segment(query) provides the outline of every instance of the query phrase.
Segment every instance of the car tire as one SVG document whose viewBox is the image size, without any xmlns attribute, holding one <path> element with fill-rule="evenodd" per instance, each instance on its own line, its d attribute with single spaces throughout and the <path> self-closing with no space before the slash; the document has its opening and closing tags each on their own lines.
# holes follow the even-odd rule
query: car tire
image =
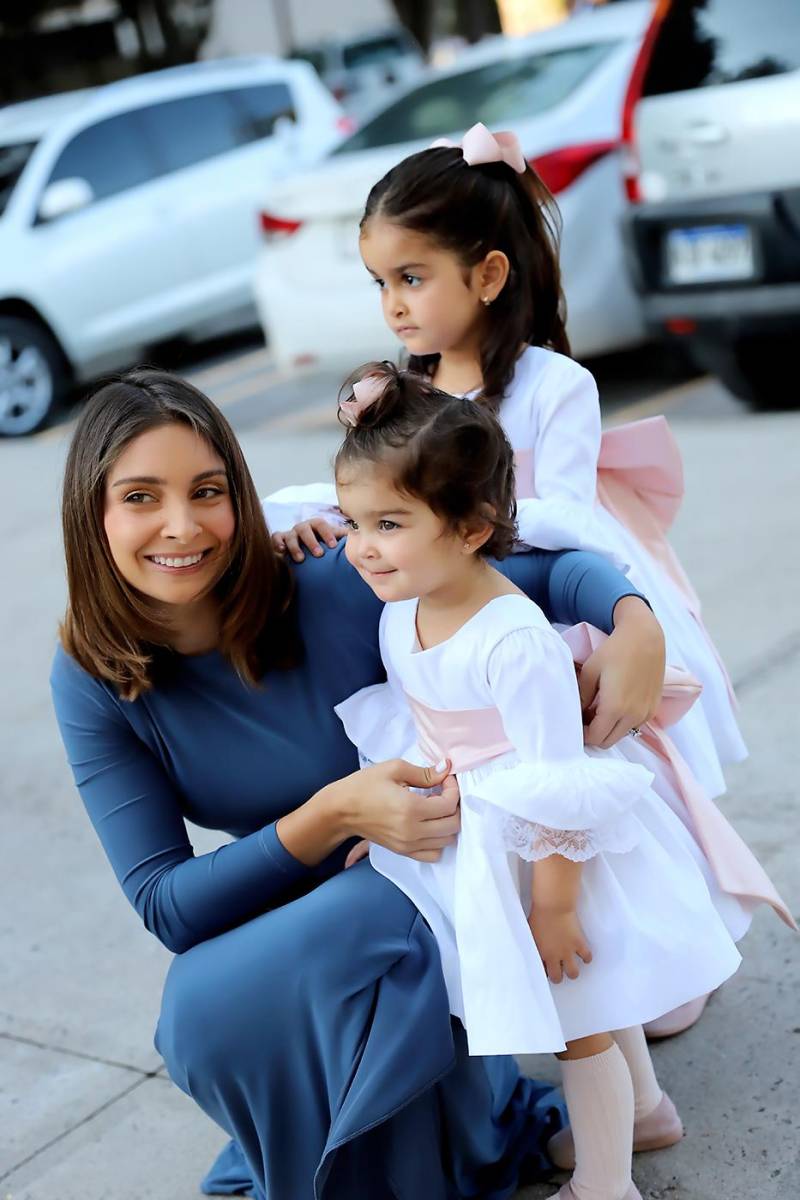
<svg viewBox="0 0 800 1200">
<path fill-rule="evenodd" d="M 788 337 L 768 336 L 734 342 L 716 355 L 712 370 L 732 393 L 755 409 L 765 411 L 785 411 L 800 408 L 800 379 L 797 372 L 797 350 Z"/>
<path fill-rule="evenodd" d="M 42 428 L 52 416 L 68 390 L 70 379 L 68 365 L 60 348 L 44 326 L 29 318 L 0 314 L 0 436 L 23 436 Z"/>
</svg>

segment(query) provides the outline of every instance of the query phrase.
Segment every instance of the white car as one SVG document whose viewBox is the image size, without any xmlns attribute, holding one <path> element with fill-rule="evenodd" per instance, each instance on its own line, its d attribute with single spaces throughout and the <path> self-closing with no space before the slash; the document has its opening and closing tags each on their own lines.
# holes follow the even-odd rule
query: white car
<svg viewBox="0 0 800 1200">
<path fill-rule="evenodd" d="M 255 276 L 256 299 L 270 346 L 282 365 L 311 358 L 352 367 L 369 358 L 396 355 L 399 344 L 384 324 L 377 292 L 358 257 L 358 224 L 369 189 L 394 164 L 444 134 L 457 140 L 465 129 L 480 120 L 491 129 L 511 129 L 519 135 L 525 156 L 533 162 L 556 196 L 563 216 L 562 264 L 568 309 L 568 328 L 575 354 L 582 356 L 634 346 L 644 338 L 640 307 L 625 270 L 619 223 L 626 202 L 618 154 L 623 98 L 652 6 L 648 0 L 634 0 L 578 16 L 551 30 L 522 39 L 496 38 L 464 55 L 453 70 L 429 75 L 341 143 L 314 169 L 293 175 L 270 189 L 262 219 L 266 241 Z"/>
<path fill-rule="evenodd" d="M 271 176 L 316 157 L 341 137 L 344 115 L 308 63 L 252 58 L 190 65 L 124 80 L 101 88 L 40 99 L 0 109 L 0 434 L 25 434 L 40 426 L 70 385 L 131 361 L 152 343 L 177 336 L 229 330 L 257 323 L 252 296 L 252 274 L 259 243 L 257 209 Z"/>
</svg>

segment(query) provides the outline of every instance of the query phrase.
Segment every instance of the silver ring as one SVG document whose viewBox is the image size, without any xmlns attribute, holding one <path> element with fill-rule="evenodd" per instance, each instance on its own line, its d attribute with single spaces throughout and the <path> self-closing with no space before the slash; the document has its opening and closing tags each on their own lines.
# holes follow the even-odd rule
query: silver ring
<svg viewBox="0 0 800 1200">
<path fill-rule="evenodd" d="M 629 735 L 633 737 L 638 737 L 641 733 L 640 727 L 636 726 L 629 729 Z"/>
</svg>

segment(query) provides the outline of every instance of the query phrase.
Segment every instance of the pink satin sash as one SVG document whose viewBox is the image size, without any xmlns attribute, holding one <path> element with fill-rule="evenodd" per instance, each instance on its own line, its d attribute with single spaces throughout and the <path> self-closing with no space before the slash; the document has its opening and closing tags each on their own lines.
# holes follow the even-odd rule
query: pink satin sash
<svg viewBox="0 0 800 1200">
<path fill-rule="evenodd" d="M 671 768 L 678 792 L 685 806 L 694 836 L 704 852 L 723 891 L 742 899 L 750 899 L 769 904 L 790 928 L 797 929 L 793 918 L 768 876 L 746 844 L 719 809 L 696 781 L 689 767 L 664 729 L 664 724 L 677 721 L 700 694 L 700 686 L 689 673 L 667 667 L 662 701 L 655 719 L 641 728 L 640 739 Z M 607 636 L 592 626 L 582 623 L 565 631 L 563 635 L 579 668 Z"/>
<path fill-rule="evenodd" d="M 732 706 L 736 709 L 738 705 L 726 668 L 702 621 L 700 601 L 666 536 L 680 507 L 684 492 L 683 470 L 680 452 L 664 416 L 656 416 L 615 427 L 603 433 L 598 461 L 597 496 L 599 501 L 636 539 L 673 582 L 703 634 L 724 678 Z"/>
<path fill-rule="evenodd" d="M 406 698 L 413 716 L 421 749 L 432 765 L 446 758 L 451 761 L 453 774 L 471 769 L 513 749 L 505 733 L 499 711 L 493 707 L 465 710 L 438 710 L 429 707 L 406 692 Z"/>
<path fill-rule="evenodd" d="M 642 727 L 640 737 L 653 752 L 670 765 L 693 828 L 696 839 L 702 848 L 723 891 L 739 898 L 767 903 L 791 929 L 798 930 L 793 917 L 764 870 L 749 848 L 718 808 L 697 783 L 688 766 L 663 728 L 655 721 Z"/>
</svg>

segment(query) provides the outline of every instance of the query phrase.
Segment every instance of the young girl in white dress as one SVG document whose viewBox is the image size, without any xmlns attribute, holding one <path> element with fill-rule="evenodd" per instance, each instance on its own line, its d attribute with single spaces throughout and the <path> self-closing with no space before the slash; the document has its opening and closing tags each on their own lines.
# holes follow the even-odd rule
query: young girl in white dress
<svg viewBox="0 0 800 1200">
<path fill-rule="evenodd" d="M 556 1052 L 562 1060 L 563 1080 L 574 1138 L 575 1173 L 558 1194 L 564 1200 L 633 1200 L 640 1195 L 630 1177 L 636 1099 L 662 1100 L 640 1024 L 717 986 L 735 971 L 740 960 L 734 942 L 750 920 L 743 904 L 719 888 L 700 848 L 684 824 L 650 787 L 660 763 L 641 746 L 639 763 L 630 763 L 619 750 L 584 750 L 581 707 L 571 652 L 537 607 L 489 565 L 486 556 L 507 554 L 516 538 L 513 448 L 485 405 L 442 393 L 420 376 L 372 365 L 339 408 L 349 427 L 335 463 L 338 503 L 347 523 L 347 556 L 385 605 L 379 636 L 388 682 L 364 689 L 336 709 L 365 763 L 403 755 L 430 764 L 449 759 L 460 790 L 461 832 L 456 843 L 426 863 L 371 846 L 371 863 L 406 893 L 428 921 L 438 941 L 452 1012 L 464 1022 L 471 1054 Z"/>
<path fill-rule="evenodd" d="M 493 134 L 479 124 L 465 135 L 462 147 L 439 145 L 410 156 L 387 173 L 370 191 L 361 223 L 360 249 L 365 265 L 379 289 L 385 320 L 410 353 L 409 365 L 447 393 L 470 396 L 498 416 L 515 451 L 519 538 L 526 544 L 547 549 L 588 549 L 608 554 L 648 598 L 666 634 L 668 662 L 687 668 L 703 687 L 701 698 L 671 731 L 677 747 L 710 797 L 726 790 L 721 765 L 746 757 L 727 675 L 699 619 L 699 602 L 664 536 L 680 502 L 682 486 L 680 458 L 662 417 L 613 431 L 602 445 L 597 387 L 591 374 L 569 357 L 558 257 L 557 210 L 546 188 L 524 158 L 514 134 Z M 311 507 L 267 510 L 272 529 L 283 529 L 318 509 L 320 500 L 335 506 L 334 489 L 314 486 L 305 492 L 290 489 L 272 499 L 306 499 Z M 336 532 L 323 521 L 312 521 L 308 539 L 314 545 L 314 529 L 329 540 Z M 599 215 L 597 237 L 605 236 Z"/>
</svg>

